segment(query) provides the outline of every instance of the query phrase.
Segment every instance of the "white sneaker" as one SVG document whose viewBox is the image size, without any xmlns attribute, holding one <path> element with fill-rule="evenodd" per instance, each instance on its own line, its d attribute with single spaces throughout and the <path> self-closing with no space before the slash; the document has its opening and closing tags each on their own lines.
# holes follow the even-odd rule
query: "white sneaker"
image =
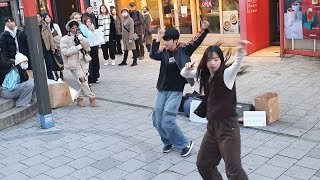
<svg viewBox="0 0 320 180">
<path fill-rule="evenodd" d="M 109 64 L 108 61 L 109 60 L 105 60 L 104 66 L 107 66 Z"/>
<path fill-rule="evenodd" d="M 112 66 L 115 66 L 116 64 L 115 60 L 112 60 Z"/>
</svg>

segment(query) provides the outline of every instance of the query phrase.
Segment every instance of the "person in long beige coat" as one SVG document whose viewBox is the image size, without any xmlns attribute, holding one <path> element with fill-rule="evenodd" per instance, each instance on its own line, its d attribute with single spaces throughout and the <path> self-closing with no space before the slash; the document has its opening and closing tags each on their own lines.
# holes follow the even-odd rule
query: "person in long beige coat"
<svg viewBox="0 0 320 180">
<path fill-rule="evenodd" d="M 123 61 L 118 65 L 121 66 L 127 65 L 126 60 L 127 62 L 128 54 L 129 50 L 132 50 L 134 60 L 131 66 L 136 66 L 137 64 L 137 60 L 135 40 L 133 39 L 134 35 L 134 23 L 133 19 L 129 16 L 129 11 L 127 8 L 123 8 L 121 11 L 123 17 L 122 28 L 122 35 L 124 50 L 125 53 L 124 54 Z"/>
<path fill-rule="evenodd" d="M 143 22 L 144 28 L 144 42 L 148 51 L 149 52 L 150 52 L 150 48 L 152 43 L 152 35 L 151 31 L 152 33 L 151 25 L 152 21 L 153 21 L 151 16 L 149 12 L 149 8 L 145 6 L 144 8 L 143 6 L 143 10 L 144 14 L 143 16 L 144 24 Z"/>
</svg>

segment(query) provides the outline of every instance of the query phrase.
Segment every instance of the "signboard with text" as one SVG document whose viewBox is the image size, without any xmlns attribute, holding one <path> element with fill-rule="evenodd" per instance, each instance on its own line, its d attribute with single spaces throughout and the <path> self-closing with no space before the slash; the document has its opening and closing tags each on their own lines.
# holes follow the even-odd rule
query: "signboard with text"
<svg viewBox="0 0 320 180">
<path fill-rule="evenodd" d="M 93 8 L 93 13 L 97 16 L 100 12 L 100 7 L 102 4 L 102 0 L 90 0 L 90 3 Z"/>
<path fill-rule="evenodd" d="M 200 7 L 203 8 L 211 8 L 212 6 L 212 0 L 200 0 Z"/>
<path fill-rule="evenodd" d="M 319 20 L 320 14 L 320 1 L 318 0 L 303 0 L 302 3 L 302 12 L 301 10 L 302 16 L 302 23 L 303 33 L 304 39 L 315 39 L 319 40 L 320 38 L 320 18 Z"/>
</svg>

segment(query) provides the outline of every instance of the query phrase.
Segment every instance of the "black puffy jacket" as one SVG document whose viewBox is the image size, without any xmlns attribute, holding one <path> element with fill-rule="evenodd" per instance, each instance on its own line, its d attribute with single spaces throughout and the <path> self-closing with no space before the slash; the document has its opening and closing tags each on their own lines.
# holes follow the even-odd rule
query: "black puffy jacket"
<svg viewBox="0 0 320 180">
<path fill-rule="evenodd" d="M 3 52 L 5 52 L 6 57 L 10 59 L 15 59 L 16 51 L 17 53 L 15 39 L 11 36 L 10 32 L 6 31 L 4 31 L 0 36 L 0 50 Z M 20 31 L 18 28 L 16 38 L 18 38 Z"/>
<path fill-rule="evenodd" d="M 0 86 L 1 86 L 4 80 L 6 75 L 14 65 L 14 61 L 9 59 L 6 57 L 4 52 L 0 51 Z"/>
</svg>

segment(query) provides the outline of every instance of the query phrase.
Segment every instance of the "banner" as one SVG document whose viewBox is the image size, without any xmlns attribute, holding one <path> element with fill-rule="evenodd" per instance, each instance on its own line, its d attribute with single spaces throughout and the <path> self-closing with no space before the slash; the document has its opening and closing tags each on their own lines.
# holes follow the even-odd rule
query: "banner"
<svg viewBox="0 0 320 180">
<path fill-rule="evenodd" d="M 238 15 L 238 11 L 223 11 L 223 24 L 224 34 L 239 34 L 239 30 Z"/>
<path fill-rule="evenodd" d="M 100 15 L 100 7 L 102 4 L 102 0 L 90 0 L 90 3 L 93 8 L 93 13 L 97 16 L 99 13 Z"/>
<path fill-rule="evenodd" d="M 302 3 L 300 2 L 294 2 L 286 0 L 285 3 L 285 8 L 284 13 L 285 11 L 284 17 L 285 33 L 285 37 L 288 39 L 303 39 L 302 20 L 302 16 L 301 7 Z"/>
<path fill-rule="evenodd" d="M 303 35 L 305 39 L 315 39 L 319 40 L 320 38 L 320 26 L 319 17 L 320 5 L 319 0 L 303 0 L 302 3 L 302 19 L 303 31 Z"/>
</svg>

